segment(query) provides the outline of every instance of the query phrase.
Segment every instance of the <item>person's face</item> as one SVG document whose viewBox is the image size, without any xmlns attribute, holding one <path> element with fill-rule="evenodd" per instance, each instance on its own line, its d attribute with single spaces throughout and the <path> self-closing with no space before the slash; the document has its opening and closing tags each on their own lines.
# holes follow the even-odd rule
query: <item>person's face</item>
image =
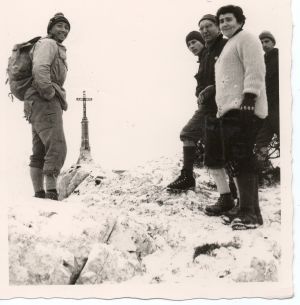
<svg viewBox="0 0 300 305">
<path fill-rule="evenodd" d="M 221 14 L 219 17 L 219 23 L 220 29 L 223 35 L 227 37 L 227 38 L 231 38 L 238 29 L 242 27 L 242 24 L 238 22 L 237 21 L 233 13 L 227 13 L 225 14 Z"/>
<path fill-rule="evenodd" d="M 58 22 L 51 28 L 50 33 L 53 38 L 54 39 L 59 42 L 61 43 L 62 42 L 67 38 L 69 31 L 70 30 L 68 24 L 64 22 Z"/>
<path fill-rule="evenodd" d="M 219 32 L 219 28 L 214 22 L 204 19 L 206 20 L 202 20 L 199 24 L 199 30 L 201 35 L 207 44 L 208 43 L 212 41 L 218 36 Z"/>
<path fill-rule="evenodd" d="M 197 56 L 204 47 L 204 45 L 199 41 L 195 39 L 193 39 L 189 41 L 188 40 L 187 45 L 189 50 L 196 56 Z"/>
<path fill-rule="evenodd" d="M 274 48 L 275 44 L 274 43 L 271 39 L 267 38 L 263 38 L 262 40 L 261 38 L 261 41 L 263 49 L 266 53 L 270 51 Z"/>
</svg>

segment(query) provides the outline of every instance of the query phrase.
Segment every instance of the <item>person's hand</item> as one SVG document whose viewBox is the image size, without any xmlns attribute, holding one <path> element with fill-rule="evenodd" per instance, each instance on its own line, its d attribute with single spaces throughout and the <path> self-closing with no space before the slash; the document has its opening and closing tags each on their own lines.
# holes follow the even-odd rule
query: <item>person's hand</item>
<svg viewBox="0 0 300 305">
<path fill-rule="evenodd" d="M 256 95 L 251 93 L 245 93 L 240 108 L 243 111 L 245 111 L 253 114 L 254 112 L 256 97 Z"/>
<path fill-rule="evenodd" d="M 200 92 L 199 96 L 198 97 L 198 101 L 197 99 L 198 106 L 199 106 L 205 102 L 206 100 L 215 94 L 215 87 L 214 85 L 210 85 L 208 86 Z"/>
<path fill-rule="evenodd" d="M 245 124 L 249 123 L 253 118 L 255 106 L 256 99 L 256 95 L 251 93 L 245 93 L 243 98 L 242 103 L 240 107 L 241 113 L 241 118 Z"/>
<path fill-rule="evenodd" d="M 31 113 L 32 115 L 32 109 L 33 101 L 29 100 L 25 100 L 24 103 L 24 116 L 26 120 L 30 123 Z"/>
</svg>

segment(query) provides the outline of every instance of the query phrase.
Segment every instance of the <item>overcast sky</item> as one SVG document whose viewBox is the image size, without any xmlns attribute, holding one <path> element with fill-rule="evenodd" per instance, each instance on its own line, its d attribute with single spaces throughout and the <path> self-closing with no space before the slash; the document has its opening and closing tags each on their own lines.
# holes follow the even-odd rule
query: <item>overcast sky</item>
<svg viewBox="0 0 300 305">
<path fill-rule="evenodd" d="M 182 145 L 179 139 L 179 134 L 181 129 L 196 109 L 196 100 L 194 95 L 196 82 L 193 76 L 197 70 L 196 58 L 186 49 L 185 36 L 189 31 L 198 29 L 198 21 L 205 13 L 215 13 L 219 7 L 225 4 L 237 4 L 242 7 L 247 18 L 245 28 L 257 36 L 263 30 L 270 30 L 274 35 L 282 54 L 289 51 L 290 43 L 290 18 L 289 1 L 281 0 L 224 1 L 216 0 L 154 0 L 150 1 L 130 0 L 44 1 L 31 0 L 23 1 L 5 1 L 5 6 L 8 13 L 1 17 L 0 24 L 5 33 L 1 49 L 1 71 L 5 71 L 8 56 L 13 45 L 38 35 L 45 36 L 49 19 L 57 12 L 63 12 L 71 24 L 71 30 L 66 42 L 69 70 L 65 85 L 70 110 L 64 113 L 65 130 L 68 147 L 66 166 L 76 162 L 79 153 L 81 130 L 82 104 L 75 99 L 86 89 L 88 97 L 92 97 L 93 101 L 89 103 L 87 113 L 89 121 L 92 156 L 105 167 L 126 168 L 143 162 L 161 155 L 170 155 L 181 153 Z M 5 126 L 6 142 L 9 148 L 9 155 L 16 153 L 15 163 L 22 157 L 26 163 L 31 152 L 31 138 L 30 127 L 22 117 L 22 102 L 10 103 L 7 96 L 8 87 L 1 86 L 1 100 L 6 105 L 3 122 Z M 3 85 L 4 72 L 0 80 Z M 285 66 L 289 68 L 288 62 Z"/>
</svg>

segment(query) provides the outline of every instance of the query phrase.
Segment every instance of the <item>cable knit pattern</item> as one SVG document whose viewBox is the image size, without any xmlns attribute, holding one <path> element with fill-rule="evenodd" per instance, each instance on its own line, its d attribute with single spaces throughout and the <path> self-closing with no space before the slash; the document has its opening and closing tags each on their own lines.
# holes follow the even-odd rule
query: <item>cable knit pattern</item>
<svg viewBox="0 0 300 305">
<path fill-rule="evenodd" d="M 239 109 L 241 105 L 244 93 L 252 93 L 257 96 L 255 106 L 255 114 L 260 118 L 266 118 L 268 111 L 265 84 L 265 65 L 262 47 L 259 39 L 248 32 L 243 30 L 229 39 L 215 65 L 216 89 L 216 101 L 218 108 L 217 117 L 220 117 L 230 110 L 235 109 Z"/>
</svg>

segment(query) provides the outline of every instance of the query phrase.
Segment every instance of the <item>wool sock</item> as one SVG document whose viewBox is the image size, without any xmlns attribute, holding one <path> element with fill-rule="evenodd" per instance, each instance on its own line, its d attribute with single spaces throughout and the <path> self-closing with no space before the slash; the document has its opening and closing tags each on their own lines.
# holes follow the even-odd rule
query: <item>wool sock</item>
<svg viewBox="0 0 300 305">
<path fill-rule="evenodd" d="M 228 183 L 226 179 L 226 173 L 224 168 L 220 168 L 222 169 L 209 169 L 209 173 L 212 175 L 217 187 L 217 191 L 221 194 L 231 193 L 230 190 Z"/>
<path fill-rule="evenodd" d="M 43 190 L 44 190 L 44 177 L 42 169 L 34 167 L 30 167 L 30 174 L 33 187 L 35 193 L 39 192 Z"/>
<path fill-rule="evenodd" d="M 45 175 L 45 180 L 46 188 L 47 192 L 49 190 L 56 190 L 57 178 L 56 176 L 52 175 Z"/>
<path fill-rule="evenodd" d="M 195 145 L 193 146 L 184 146 L 183 149 L 183 168 L 189 172 L 193 173 L 193 168 L 195 160 L 196 154 L 196 147 Z"/>
</svg>

